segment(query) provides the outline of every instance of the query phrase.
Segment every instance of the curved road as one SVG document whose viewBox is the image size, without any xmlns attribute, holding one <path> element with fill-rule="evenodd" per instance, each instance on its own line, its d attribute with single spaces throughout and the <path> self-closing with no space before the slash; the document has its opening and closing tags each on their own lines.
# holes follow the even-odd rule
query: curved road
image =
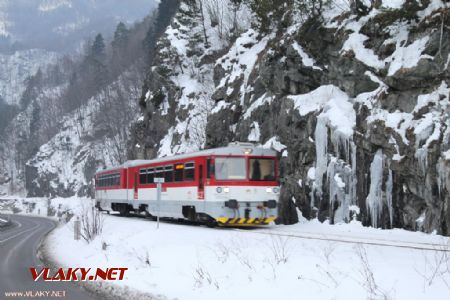
<svg viewBox="0 0 450 300">
<path fill-rule="evenodd" d="M 11 215 L 11 226 L 4 228 L 0 228 L 0 299 L 28 299 L 32 298 L 43 299 L 78 299 L 82 300 L 101 299 L 99 296 L 91 294 L 85 290 L 73 283 L 67 282 L 45 282 L 41 280 L 37 282 L 33 281 L 29 268 L 34 267 L 39 269 L 42 268 L 42 264 L 37 257 L 37 251 L 40 243 L 47 233 L 55 227 L 55 223 L 49 219 L 15 215 Z M 56 297 L 57 293 L 50 297 L 12 296 L 8 297 L 5 293 L 16 292 L 29 293 L 33 293 L 51 291 L 64 291 L 65 297 Z"/>
</svg>

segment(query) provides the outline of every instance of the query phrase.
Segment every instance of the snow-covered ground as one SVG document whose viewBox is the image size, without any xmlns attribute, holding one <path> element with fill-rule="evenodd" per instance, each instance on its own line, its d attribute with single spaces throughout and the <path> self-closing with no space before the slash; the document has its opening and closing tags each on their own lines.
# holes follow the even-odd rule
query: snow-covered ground
<svg viewBox="0 0 450 300">
<path fill-rule="evenodd" d="M 301 298 L 313 299 L 448 299 L 450 295 L 450 238 L 437 235 L 406 231 L 401 229 L 385 230 L 363 227 L 359 222 L 353 221 L 348 224 L 329 225 L 316 220 L 310 221 L 303 220 L 295 225 L 272 225 L 268 227 L 248 229 L 218 228 L 163 222 L 156 229 L 156 222 L 142 218 L 123 218 L 116 215 L 103 215 L 104 220 L 103 233 L 89 244 L 83 240 L 73 241 L 73 217 L 67 224 L 65 216 L 78 215 L 91 207 L 92 200 L 85 198 L 58 198 L 50 200 L 43 198 L 24 199 L 11 197 L 2 197 L 0 203 L 0 213 L 12 212 L 46 216 L 48 211 L 61 220 L 61 225 L 48 236 L 46 243 L 46 250 L 58 264 L 64 267 L 128 267 L 124 281 L 111 282 L 113 286 L 122 288 L 126 291 L 135 290 L 139 293 L 162 295 L 170 299 L 274 299 L 278 298 L 293 299 Z M 103 243 L 107 245 L 106 250 L 102 250 Z"/>
<path fill-rule="evenodd" d="M 260 229 L 207 228 L 200 226 L 162 222 L 158 230 L 155 222 L 141 218 L 124 218 L 114 215 L 104 215 L 103 233 L 89 244 L 82 240 L 78 241 L 73 240 L 73 218 L 69 223 L 59 226 L 47 239 L 47 249 L 56 262 L 65 267 L 128 267 L 124 281 L 113 282 L 121 287 L 155 295 L 163 295 L 171 299 L 300 299 L 450 299 L 450 238 L 402 230 L 384 230 L 362 227 L 359 222 L 335 225 L 323 224 L 315 220 L 288 226 L 273 225 Z M 62 209 L 70 207 L 76 215 L 89 205 L 89 199 L 52 199 L 52 205 Z M 41 200 L 39 206 L 45 207 L 45 201 Z M 102 250 L 103 243 L 107 245 L 106 250 Z"/>
</svg>

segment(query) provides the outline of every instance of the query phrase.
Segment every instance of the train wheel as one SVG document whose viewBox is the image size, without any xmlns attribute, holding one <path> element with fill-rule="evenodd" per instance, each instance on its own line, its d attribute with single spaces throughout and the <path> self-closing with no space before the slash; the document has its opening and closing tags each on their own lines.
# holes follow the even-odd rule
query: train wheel
<svg viewBox="0 0 450 300">
<path fill-rule="evenodd" d="M 119 212 L 120 216 L 127 217 L 129 216 L 129 211 L 127 207 L 127 205 L 121 205 L 119 209 Z"/>
<path fill-rule="evenodd" d="M 215 220 L 211 218 L 209 218 L 206 222 L 206 226 L 210 228 L 213 228 L 217 226 L 218 225 L 216 220 Z"/>
</svg>

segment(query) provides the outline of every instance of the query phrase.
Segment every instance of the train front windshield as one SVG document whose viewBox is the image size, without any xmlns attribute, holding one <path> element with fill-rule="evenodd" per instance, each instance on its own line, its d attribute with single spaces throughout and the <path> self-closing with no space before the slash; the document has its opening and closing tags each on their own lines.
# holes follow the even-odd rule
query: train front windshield
<svg viewBox="0 0 450 300">
<path fill-rule="evenodd" d="M 247 178 L 252 181 L 273 181 L 276 179 L 275 174 L 275 160 L 271 158 L 249 158 L 248 165 L 248 178 L 247 175 L 247 167 L 246 158 L 242 157 L 224 157 L 215 159 L 215 174 L 216 180 L 246 180 Z"/>
<path fill-rule="evenodd" d="M 246 162 L 245 158 L 227 157 L 222 158 L 216 158 L 215 163 L 215 176 L 217 180 L 246 180 Z"/>
<path fill-rule="evenodd" d="M 254 158 L 256 159 L 249 159 L 249 179 L 253 181 L 273 181 L 276 179 L 275 176 L 275 163 L 274 159 L 258 158 Z"/>
</svg>

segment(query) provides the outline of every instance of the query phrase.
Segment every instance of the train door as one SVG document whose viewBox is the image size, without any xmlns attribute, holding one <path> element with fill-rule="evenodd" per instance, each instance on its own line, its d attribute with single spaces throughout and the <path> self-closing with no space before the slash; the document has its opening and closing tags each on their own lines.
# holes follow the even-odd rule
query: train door
<svg viewBox="0 0 450 300">
<path fill-rule="evenodd" d="M 198 198 L 199 200 L 203 200 L 205 198 L 204 191 L 204 179 L 203 168 L 203 164 L 201 164 L 199 165 L 198 176 Z"/>
<path fill-rule="evenodd" d="M 137 200 L 138 198 L 138 174 L 136 171 L 134 174 L 134 200 Z"/>
<path fill-rule="evenodd" d="M 129 170 L 127 167 L 124 171 L 124 182 L 126 195 L 126 199 L 128 202 L 129 197 L 128 182 L 128 178 Z"/>
</svg>

